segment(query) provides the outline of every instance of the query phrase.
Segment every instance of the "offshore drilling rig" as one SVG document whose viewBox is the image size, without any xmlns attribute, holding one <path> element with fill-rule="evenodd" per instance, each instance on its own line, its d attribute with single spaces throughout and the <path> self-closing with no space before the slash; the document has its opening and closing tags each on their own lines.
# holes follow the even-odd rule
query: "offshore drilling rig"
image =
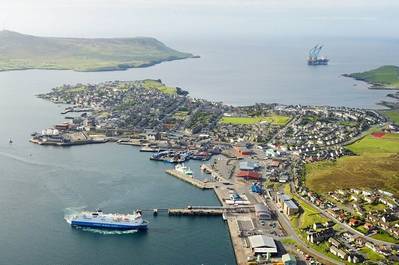
<svg viewBox="0 0 399 265">
<path fill-rule="evenodd" d="M 316 46 L 311 49 L 310 48 L 309 54 L 308 61 L 307 59 L 308 65 L 328 65 L 329 59 L 328 59 L 324 57 L 319 57 L 320 52 L 323 47 L 323 45 L 316 45 Z"/>
</svg>

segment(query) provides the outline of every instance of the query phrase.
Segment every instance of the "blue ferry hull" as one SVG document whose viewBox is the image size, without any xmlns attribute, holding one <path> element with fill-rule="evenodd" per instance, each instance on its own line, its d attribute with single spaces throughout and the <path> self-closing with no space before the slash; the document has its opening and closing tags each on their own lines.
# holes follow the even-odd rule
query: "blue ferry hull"
<svg viewBox="0 0 399 265">
<path fill-rule="evenodd" d="M 71 221 L 71 225 L 73 226 L 82 227 L 87 227 L 104 229 L 123 230 L 141 230 L 139 231 L 147 230 L 147 224 L 135 225 L 120 224 L 108 223 L 88 222 L 75 221 Z"/>
</svg>

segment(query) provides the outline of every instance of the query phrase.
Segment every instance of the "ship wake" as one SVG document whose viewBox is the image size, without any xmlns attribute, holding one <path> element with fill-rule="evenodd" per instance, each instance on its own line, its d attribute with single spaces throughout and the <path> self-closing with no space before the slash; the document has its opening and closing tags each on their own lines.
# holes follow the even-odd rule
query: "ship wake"
<svg viewBox="0 0 399 265">
<path fill-rule="evenodd" d="M 77 226 L 76 228 L 83 231 L 97 234 L 106 235 L 127 235 L 136 233 L 139 230 L 109 230 L 92 228 L 82 227 Z"/>
</svg>

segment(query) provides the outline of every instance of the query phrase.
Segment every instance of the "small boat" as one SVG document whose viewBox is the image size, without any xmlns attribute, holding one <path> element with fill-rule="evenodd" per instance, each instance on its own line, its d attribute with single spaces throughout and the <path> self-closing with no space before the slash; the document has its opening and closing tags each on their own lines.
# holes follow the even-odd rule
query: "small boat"
<svg viewBox="0 0 399 265">
<path fill-rule="evenodd" d="M 13 142 L 11 138 L 9 140 L 9 144 L 12 144 Z"/>
<path fill-rule="evenodd" d="M 188 176 L 192 176 L 193 174 L 192 170 L 188 167 L 183 164 L 178 164 L 175 166 L 175 170 L 180 172 Z"/>
</svg>

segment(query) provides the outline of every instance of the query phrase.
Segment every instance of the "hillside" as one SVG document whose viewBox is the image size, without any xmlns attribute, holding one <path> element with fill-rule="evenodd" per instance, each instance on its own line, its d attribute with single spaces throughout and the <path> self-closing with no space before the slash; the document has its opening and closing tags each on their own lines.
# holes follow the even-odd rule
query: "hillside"
<svg viewBox="0 0 399 265">
<path fill-rule="evenodd" d="M 370 134 L 350 145 L 346 147 L 357 155 L 341 157 L 335 161 L 323 161 L 306 165 L 306 185 L 311 189 L 321 194 L 338 189 L 346 189 L 354 187 L 369 188 L 374 188 L 387 190 L 399 197 L 399 135 L 395 134 L 375 134 Z"/>
<path fill-rule="evenodd" d="M 359 73 L 355 73 L 344 75 L 345 76 L 354 78 L 358 80 L 364 81 L 372 85 L 370 88 L 375 89 L 399 89 L 399 66 L 387 65 L 368 71 Z"/>
<path fill-rule="evenodd" d="M 193 57 L 192 54 L 180 52 L 172 49 L 168 47 L 161 42 L 153 38 L 144 37 L 130 38 L 94 38 L 96 39 L 76 38 L 38 37 L 4 30 L 0 32 L 0 71 L 31 69 L 65 69 L 79 71 L 102 71 L 123 70 L 136 67 L 145 67 L 165 61 L 175 60 Z"/>
</svg>

